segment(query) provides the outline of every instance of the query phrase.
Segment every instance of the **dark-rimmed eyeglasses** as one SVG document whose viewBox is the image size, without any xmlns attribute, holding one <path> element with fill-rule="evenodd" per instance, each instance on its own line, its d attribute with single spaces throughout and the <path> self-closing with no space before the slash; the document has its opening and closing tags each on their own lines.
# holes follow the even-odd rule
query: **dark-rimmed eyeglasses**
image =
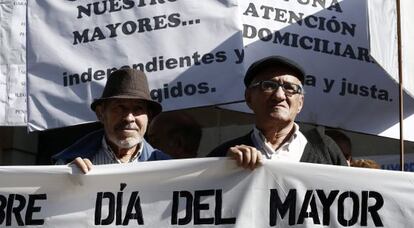
<svg viewBox="0 0 414 228">
<path fill-rule="evenodd" d="M 280 87 L 281 87 L 285 94 L 290 95 L 299 94 L 303 94 L 303 87 L 300 85 L 294 83 L 286 82 L 283 83 L 275 81 L 265 80 L 264 81 L 260 81 L 253 83 L 249 86 L 249 88 L 258 87 L 264 92 L 272 93 L 278 89 Z"/>
</svg>

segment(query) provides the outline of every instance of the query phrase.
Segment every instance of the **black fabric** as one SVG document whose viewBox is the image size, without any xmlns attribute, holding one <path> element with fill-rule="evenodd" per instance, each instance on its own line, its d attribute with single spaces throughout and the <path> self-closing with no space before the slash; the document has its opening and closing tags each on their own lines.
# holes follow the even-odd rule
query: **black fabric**
<svg viewBox="0 0 414 228">
<path fill-rule="evenodd" d="M 308 142 L 305 148 L 302 156 L 300 160 L 302 162 L 324 164 L 338 165 L 347 166 L 347 162 L 340 149 L 332 139 L 324 134 L 323 129 L 314 128 L 302 134 L 306 137 Z M 226 142 L 220 145 L 209 153 L 206 157 L 225 157 L 229 148 L 233 146 L 240 145 L 254 146 L 253 142 L 251 139 L 252 130 L 249 133 L 245 135 Z"/>
</svg>

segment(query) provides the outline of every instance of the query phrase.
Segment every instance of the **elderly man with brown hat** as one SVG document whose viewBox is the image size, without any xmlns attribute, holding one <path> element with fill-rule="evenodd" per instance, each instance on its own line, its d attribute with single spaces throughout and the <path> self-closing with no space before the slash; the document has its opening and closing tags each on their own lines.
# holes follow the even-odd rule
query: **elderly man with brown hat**
<svg viewBox="0 0 414 228">
<path fill-rule="evenodd" d="M 82 138 L 69 147 L 54 156 L 53 159 L 57 161 L 56 164 L 64 164 L 68 163 L 75 164 L 85 173 L 91 170 L 93 164 L 133 163 L 141 161 L 163 160 L 171 158 L 161 151 L 153 148 L 144 138 L 145 133 L 150 119 L 154 117 L 162 111 L 162 107 L 158 102 L 154 101 L 150 98 L 149 88 L 146 76 L 143 72 L 132 69 L 121 69 L 114 72 L 109 76 L 101 97 L 92 101 L 91 108 L 95 113 L 98 119 L 103 124 L 103 129 L 91 133 Z"/>
</svg>

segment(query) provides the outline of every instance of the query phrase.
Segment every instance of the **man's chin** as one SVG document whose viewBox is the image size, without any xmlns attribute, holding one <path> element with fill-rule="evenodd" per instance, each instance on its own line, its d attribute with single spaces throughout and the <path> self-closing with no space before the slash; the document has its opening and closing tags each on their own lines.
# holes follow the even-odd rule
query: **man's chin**
<svg viewBox="0 0 414 228">
<path fill-rule="evenodd" d="M 128 149 L 133 147 L 137 145 L 143 141 L 143 138 L 141 137 L 128 137 L 124 139 L 119 139 L 113 140 L 113 143 L 117 145 L 119 148 Z"/>
<path fill-rule="evenodd" d="M 273 120 L 275 121 L 282 122 L 286 122 L 290 121 L 290 118 L 282 113 L 278 112 L 279 113 L 273 113 L 270 115 Z"/>
</svg>

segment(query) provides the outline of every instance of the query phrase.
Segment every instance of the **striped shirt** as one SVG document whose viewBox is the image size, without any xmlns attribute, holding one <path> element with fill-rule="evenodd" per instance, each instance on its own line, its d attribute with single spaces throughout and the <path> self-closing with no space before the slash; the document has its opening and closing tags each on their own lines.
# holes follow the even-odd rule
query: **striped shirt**
<svg viewBox="0 0 414 228">
<path fill-rule="evenodd" d="M 102 145 L 99 150 L 91 160 L 92 164 L 96 165 L 105 164 L 109 164 L 124 163 L 119 159 L 118 159 L 113 151 L 107 143 L 106 138 L 107 137 L 102 137 Z M 140 142 L 138 152 L 127 162 L 131 163 L 134 162 L 138 162 L 143 149 L 142 142 L 141 144 Z"/>
</svg>

